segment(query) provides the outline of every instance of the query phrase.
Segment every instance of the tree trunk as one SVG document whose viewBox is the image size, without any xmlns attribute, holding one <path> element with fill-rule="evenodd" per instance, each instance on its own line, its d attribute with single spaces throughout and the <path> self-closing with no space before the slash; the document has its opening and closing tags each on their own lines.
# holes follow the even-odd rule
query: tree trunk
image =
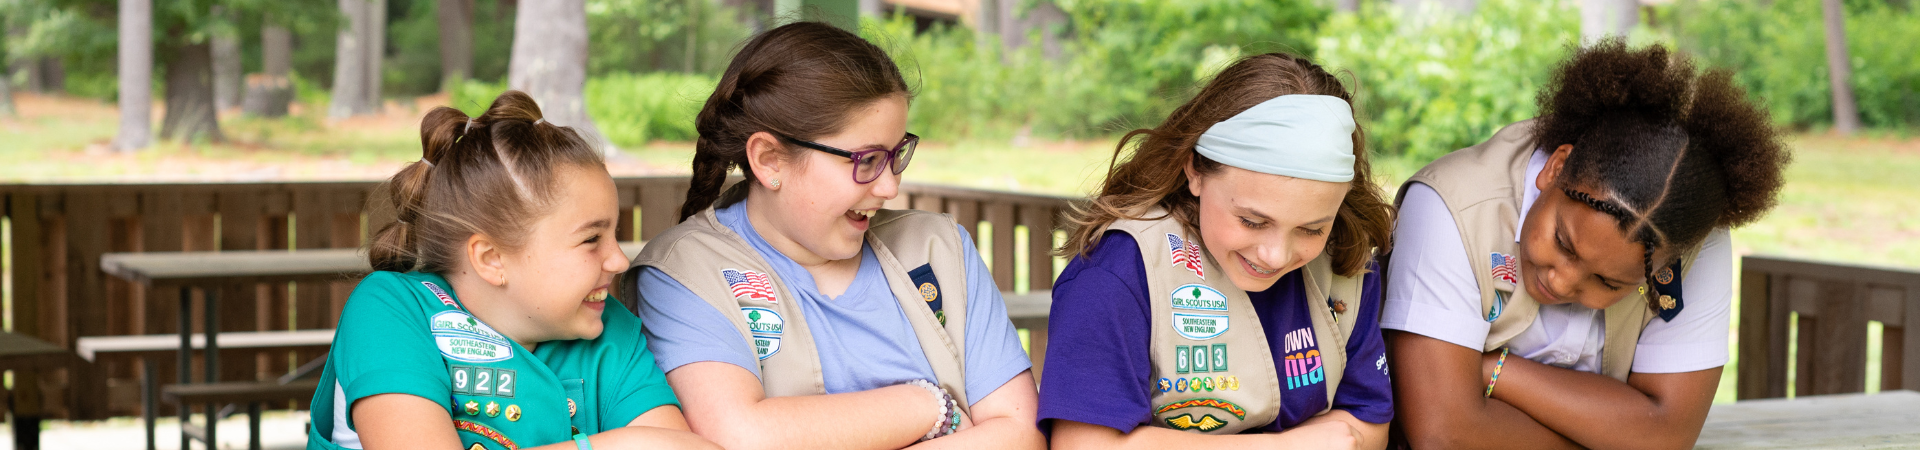
<svg viewBox="0 0 1920 450">
<path fill-rule="evenodd" d="M 213 64 L 214 95 L 216 110 L 223 110 L 238 107 L 241 101 L 242 78 L 243 74 L 239 36 L 216 34 L 211 39 L 211 56 Z"/>
<path fill-rule="evenodd" d="M 441 85 L 443 91 L 449 90 L 461 82 L 470 78 L 473 64 L 472 36 L 474 0 L 438 0 L 437 5 L 438 9 L 440 57 L 443 71 Z"/>
<path fill-rule="evenodd" d="M 1637 23 L 1639 16 L 1639 0 L 1581 0 L 1579 5 L 1581 16 L 1581 31 L 1583 43 L 1592 43 L 1609 36 L 1626 36 Z"/>
<path fill-rule="evenodd" d="M 516 13 L 514 36 L 509 68 L 509 85 L 511 89 L 524 91 L 534 98 L 541 107 L 545 120 L 556 125 L 573 127 L 591 141 L 599 143 L 602 136 L 586 111 L 583 91 L 586 78 L 588 47 L 584 0 L 521 1 Z"/>
<path fill-rule="evenodd" d="M 153 63 L 151 5 L 150 0 L 119 0 L 117 61 L 120 122 L 119 131 L 114 147 L 123 152 L 146 148 L 152 141 L 151 109 L 152 105 L 151 80 Z"/>
<path fill-rule="evenodd" d="M 1833 107 L 1835 131 L 1843 135 L 1853 135 L 1860 127 L 1860 120 L 1851 85 L 1851 74 L 1850 59 L 1844 26 L 1844 10 L 1841 0 L 1823 0 L 1823 13 L 1825 25 L 1825 40 Z"/>
<path fill-rule="evenodd" d="M 369 92 L 367 72 L 372 43 L 367 40 L 368 29 L 372 26 L 370 12 L 371 0 L 339 0 L 340 11 L 345 22 L 337 34 L 335 74 L 329 109 L 329 118 L 341 118 L 372 113 L 373 108 L 366 101 Z"/>
<path fill-rule="evenodd" d="M 365 73 L 365 103 L 369 109 L 369 113 L 378 114 L 382 109 L 382 90 L 384 53 L 387 22 L 387 0 L 368 0 L 368 27 L 364 30 L 367 47 Z"/>
<path fill-rule="evenodd" d="M 211 42 L 204 43 L 179 45 L 169 52 L 173 59 L 167 63 L 165 93 L 166 108 L 159 136 L 163 139 L 178 139 L 185 143 L 202 137 L 211 142 L 225 141 L 219 126 L 214 101 L 214 80 Z"/>
<path fill-rule="evenodd" d="M 246 114 L 264 117 L 281 117 L 288 114 L 293 93 L 289 77 L 291 62 L 291 35 L 289 29 L 269 23 L 262 27 L 262 65 L 263 73 L 247 76 L 243 109 Z"/>
</svg>

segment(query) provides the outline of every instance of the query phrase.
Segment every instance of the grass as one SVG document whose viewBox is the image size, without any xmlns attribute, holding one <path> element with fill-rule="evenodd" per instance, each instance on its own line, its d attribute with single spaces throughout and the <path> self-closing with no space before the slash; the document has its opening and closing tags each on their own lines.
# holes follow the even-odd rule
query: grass
<svg viewBox="0 0 1920 450">
<path fill-rule="evenodd" d="M 39 182 L 201 180 L 379 179 L 419 157 L 417 130 L 419 114 L 391 105 L 387 115 L 336 122 L 301 114 L 282 119 L 226 118 L 222 124 L 232 143 L 164 143 L 128 156 L 106 150 L 116 130 L 113 106 L 88 101 L 17 94 L 23 118 L 0 119 L 0 182 Z M 1909 174 L 1920 173 L 1920 140 L 1892 135 L 1852 138 L 1798 134 L 1788 139 L 1796 157 L 1777 207 L 1763 220 L 1733 232 L 1736 252 L 1920 269 L 1920 213 L 1920 186 Z M 932 140 L 922 145 L 906 175 L 909 181 L 1072 196 L 1087 195 L 1103 175 L 1114 150 L 1112 140 L 1037 142 Z M 609 159 L 610 169 L 620 175 L 685 173 L 692 157 L 690 142 L 657 142 L 623 149 Z M 1377 155 L 1373 160 L 1376 180 L 1388 195 L 1425 162 Z M 1877 392 L 1882 330 L 1877 322 L 1869 330 L 1867 390 Z M 1726 366 L 1715 402 L 1732 402 L 1737 361 L 1737 328 L 1729 347 L 1736 359 Z M 1015 290 L 1030 287 L 1026 267 L 1016 267 Z M 446 103 L 444 98 L 427 97 L 410 102 L 424 107 Z M 1024 261 L 1025 242 L 1015 242 L 1017 261 Z M 974 239 L 990 245 L 989 228 Z M 10 291 L 11 279 L 0 279 L 0 287 Z"/>
</svg>

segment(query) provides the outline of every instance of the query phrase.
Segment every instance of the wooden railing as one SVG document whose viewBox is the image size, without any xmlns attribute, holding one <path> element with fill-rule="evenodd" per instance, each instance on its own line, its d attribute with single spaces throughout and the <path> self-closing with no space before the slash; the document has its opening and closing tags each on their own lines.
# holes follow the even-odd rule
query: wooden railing
<svg viewBox="0 0 1920 450">
<path fill-rule="evenodd" d="M 1787 397 L 1788 369 L 1793 368 L 1795 396 L 1864 392 L 1867 372 L 1868 321 L 1882 323 L 1881 390 L 1920 388 L 1920 367 L 1906 367 L 1905 362 L 1920 362 L 1920 333 L 1906 333 L 1907 325 L 1920 324 L 1920 271 L 1860 266 L 1750 255 L 1741 259 L 1737 397 L 1741 399 Z M 1789 360 L 1789 333 L 1796 333 L 1796 354 Z"/>
<path fill-rule="evenodd" d="M 369 234 L 393 219 L 363 213 L 374 182 L 327 183 L 143 184 L 97 185 L 0 185 L 0 213 L 9 225 L 12 298 L 6 313 L 12 330 L 72 349 L 77 337 L 177 333 L 179 293 L 165 290 L 150 291 L 105 275 L 99 268 L 101 254 L 115 252 L 347 248 L 360 247 Z M 997 284 L 1011 291 L 1020 277 L 1028 281 L 1021 289 L 1045 292 L 1058 268 L 1049 251 L 1069 198 L 937 186 L 906 184 L 888 207 L 949 212 L 974 236 Z M 16 373 L 13 397 L 16 412 L 50 418 L 93 419 L 138 413 L 137 362 L 108 360 L 81 372 Z M 353 286 L 353 279 L 321 285 L 265 284 L 222 286 L 219 323 L 223 332 L 332 328 Z M 617 232 L 623 241 L 651 238 L 675 224 L 688 183 L 685 177 L 616 178 L 622 213 Z M 260 380 L 280 376 L 319 354 L 222 351 L 221 380 Z M 1035 356 L 1043 355 L 1045 318 L 1017 320 L 1022 327 L 1034 327 Z M 161 383 L 176 382 L 172 360 L 157 362 Z"/>
</svg>

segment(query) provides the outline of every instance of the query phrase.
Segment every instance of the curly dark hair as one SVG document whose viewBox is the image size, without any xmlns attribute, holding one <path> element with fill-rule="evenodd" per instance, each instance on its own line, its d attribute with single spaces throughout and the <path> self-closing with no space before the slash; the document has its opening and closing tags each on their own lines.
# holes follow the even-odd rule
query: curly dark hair
<svg viewBox="0 0 1920 450">
<path fill-rule="evenodd" d="M 1647 273 L 1670 262 L 1653 260 L 1658 248 L 1689 248 L 1702 242 L 1713 228 L 1740 226 L 1761 218 L 1775 203 L 1790 156 L 1764 110 L 1731 81 L 1731 73 L 1717 68 L 1701 75 L 1687 59 L 1657 44 L 1633 50 L 1617 37 L 1574 51 L 1572 56 L 1556 68 L 1546 89 L 1537 98 L 1541 115 L 1535 130 L 1535 145 L 1550 151 L 1564 145 L 1573 145 L 1557 186 L 1571 197 L 1617 218 L 1628 236 L 1645 245 Z"/>
</svg>

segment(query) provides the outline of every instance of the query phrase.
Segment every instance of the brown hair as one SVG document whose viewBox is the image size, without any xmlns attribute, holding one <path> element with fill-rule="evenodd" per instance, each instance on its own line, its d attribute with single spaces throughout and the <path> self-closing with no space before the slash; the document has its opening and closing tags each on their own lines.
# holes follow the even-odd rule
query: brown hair
<svg viewBox="0 0 1920 450">
<path fill-rule="evenodd" d="M 1173 111 L 1159 127 L 1131 131 L 1121 139 L 1102 187 L 1092 200 L 1074 205 L 1069 218 L 1074 228 L 1058 255 L 1084 255 L 1097 243 L 1107 226 L 1118 220 L 1154 220 L 1143 216 L 1154 207 L 1161 207 L 1191 233 L 1197 228 L 1199 199 L 1188 192 L 1184 168 L 1190 163 L 1203 176 L 1217 172 L 1222 165 L 1195 152 L 1198 137 L 1213 125 L 1280 95 L 1311 94 L 1334 96 L 1351 103 L 1351 96 L 1338 79 L 1306 58 L 1280 53 L 1269 53 L 1248 57 L 1219 72 L 1194 98 Z M 1385 247 L 1389 241 L 1393 215 L 1378 186 L 1373 183 L 1364 144 L 1364 131 L 1357 125 L 1352 137 L 1355 151 L 1354 177 L 1338 211 L 1326 245 L 1335 272 L 1348 277 L 1364 271 L 1376 247 Z M 1141 138 L 1125 162 L 1119 159 L 1136 137 Z"/>
<path fill-rule="evenodd" d="M 1535 132 L 1535 146 L 1551 150 L 1563 145 L 1574 145 L 1558 187 L 1573 198 L 1614 217 L 1630 239 L 1643 245 L 1643 266 L 1649 276 L 1680 254 L 1672 251 L 1665 261 L 1654 260 L 1654 252 L 1661 248 L 1689 248 L 1700 244 L 1714 228 L 1741 226 L 1759 219 L 1773 206 L 1784 183 L 1783 171 L 1792 158 L 1762 107 L 1748 99 L 1727 70 L 1717 69 L 1700 74 L 1689 60 L 1657 44 L 1631 49 L 1622 38 L 1610 38 L 1585 48 L 1574 48 L 1536 99 L 1541 113 Z M 1589 194 L 1575 188 L 1600 190 Z"/>
<path fill-rule="evenodd" d="M 471 118 L 455 108 L 435 107 L 421 122 L 422 159 L 403 168 L 381 187 L 395 213 L 396 221 L 381 228 L 370 241 L 369 260 L 374 270 L 404 272 L 413 270 L 442 274 L 456 266 L 466 239 L 475 234 L 484 234 L 509 251 L 518 250 L 532 224 L 554 204 L 559 171 L 568 167 L 605 168 L 601 155 L 572 128 L 545 123 L 536 101 L 521 91 L 508 91 L 500 95 L 480 117 Z"/>
<path fill-rule="evenodd" d="M 692 165 L 691 185 L 679 219 L 683 220 L 713 205 L 719 199 L 730 168 L 737 166 L 743 171 L 748 186 L 757 180 L 747 161 L 746 142 L 756 132 L 770 132 L 806 141 L 840 132 L 850 120 L 850 111 L 891 95 L 911 95 L 897 66 L 882 49 L 848 31 L 821 22 L 796 22 L 766 31 L 750 39 L 728 65 L 714 91 L 696 117 L 697 140 Z M 745 189 L 728 193 L 728 202 L 738 201 Z M 789 152 L 805 151 L 788 147 Z"/>
</svg>

